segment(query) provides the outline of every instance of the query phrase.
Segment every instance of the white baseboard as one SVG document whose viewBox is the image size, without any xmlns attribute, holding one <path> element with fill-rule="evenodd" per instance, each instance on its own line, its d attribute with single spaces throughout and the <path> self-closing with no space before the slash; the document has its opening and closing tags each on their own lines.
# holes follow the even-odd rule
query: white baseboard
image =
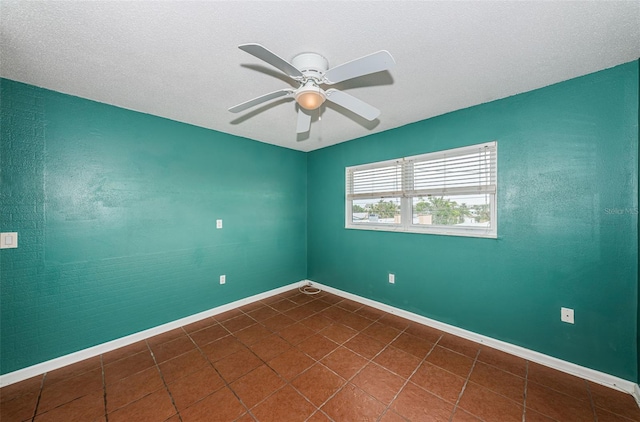
<svg viewBox="0 0 640 422">
<path fill-rule="evenodd" d="M 301 284 L 310 284 L 328 292 L 410 320 L 485 345 L 545 366 L 612 388 L 631 394 L 640 405 L 640 388 L 638 384 L 627 380 L 553 357 L 528 349 L 476 333 L 388 305 L 309 280 L 305 280 Z"/>
<path fill-rule="evenodd" d="M 309 280 L 304 280 L 223 305 L 149 329 L 111 341 L 85 349 L 0 376 L 0 388 L 105 353 L 198 321 L 256 301 L 264 299 L 290 290 L 305 284 L 311 284 L 328 292 L 410 320 L 505 352 L 561 371 L 612 388 L 631 394 L 640 406 L 640 388 L 638 384 L 618 377 L 575 364 L 518 346 L 482 335 L 447 324 L 407 311 Z"/>
<path fill-rule="evenodd" d="M 297 282 L 229 303 L 183 318 L 108 342 L 104 343 L 66 355 L 15 371 L 0 376 L 0 387 L 6 386 L 81 361 L 140 341 L 198 321 L 265 298 L 291 290 L 299 286 L 301 282 Z"/>
</svg>

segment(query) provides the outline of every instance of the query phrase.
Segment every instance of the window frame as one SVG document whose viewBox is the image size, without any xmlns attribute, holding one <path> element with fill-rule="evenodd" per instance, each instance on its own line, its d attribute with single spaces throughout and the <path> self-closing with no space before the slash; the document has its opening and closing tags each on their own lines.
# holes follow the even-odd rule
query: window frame
<svg viewBox="0 0 640 422">
<path fill-rule="evenodd" d="M 384 231 L 471 237 L 486 238 L 497 238 L 497 201 L 498 183 L 497 179 L 498 165 L 498 149 L 497 140 L 484 143 L 438 151 L 412 156 L 345 167 L 345 229 Z M 433 161 L 453 156 L 469 155 L 485 147 L 489 148 L 490 155 L 492 153 L 493 165 L 490 171 L 490 176 L 493 183 L 482 185 L 489 191 L 482 191 L 483 194 L 489 195 L 489 205 L 490 227 L 483 227 L 413 224 L 413 199 L 421 196 L 414 193 L 413 186 L 414 181 L 413 168 L 413 163 Z M 350 198 L 350 186 L 353 182 L 350 178 L 350 172 L 389 167 L 393 165 L 400 165 L 401 177 L 401 188 L 386 193 L 382 196 L 371 194 L 361 199 L 367 199 L 400 198 L 400 223 L 353 222 L 353 198 Z M 465 195 L 478 194 L 479 185 L 470 187 L 455 188 L 453 195 Z M 447 193 L 447 189 L 442 189 L 438 196 L 443 196 Z"/>
</svg>

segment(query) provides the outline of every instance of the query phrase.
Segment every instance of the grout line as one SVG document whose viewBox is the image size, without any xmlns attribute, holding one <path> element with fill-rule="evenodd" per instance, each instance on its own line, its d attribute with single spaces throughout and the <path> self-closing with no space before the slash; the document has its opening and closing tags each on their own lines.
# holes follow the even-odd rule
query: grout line
<svg viewBox="0 0 640 422">
<path fill-rule="evenodd" d="M 107 400 L 106 379 L 104 367 L 103 355 L 100 355 L 100 359 L 102 375 L 103 385 L 103 396 L 104 410 L 105 422 L 109 422 L 108 421 Z"/>
<path fill-rule="evenodd" d="M 413 376 L 424 363 L 431 353 L 435 348 L 442 337 L 442 334 L 438 339 L 416 367 L 412 373 L 408 376 L 403 384 L 398 391 L 394 396 L 386 407 L 382 414 L 379 416 L 378 421 L 380 421 L 384 415 L 390 411 L 391 405 L 397 398 L 404 389 L 409 382 L 411 377 Z M 410 325 L 403 330 L 387 345 L 390 346 L 392 342 L 396 339 L 408 329 Z M 399 415 L 404 419 L 406 420 L 403 415 Z"/>
<path fill-rule="evenodd" d="M 34 421 L 37 414 L 38 406 L 39 406 L 42 395 L 46 373 L 42 375 L 42 378 L 40 383 L 40 387 L 38 393 L 38 395 L 31 419 L 32 422 Z"/>
<path fill-rule="evenodd" d="M 178 417 L 180 420 L 182 422 L 182 418 L 172 395 L 165 380 L 161 370 L 154 354 L 148 342 L 145 339 L 145 342 L 153 360 L 156 368 L 161 378 L 166 391 L 169 395 L 170 399 Z M 180 328 L 184 333 L 184 328 L 183 330 L 181 326 Z"/>
<path fill-rule="evenodd" d="M 481 352 L 481 349 L 479 349 L 476 354 L 474 361 L 467 377 L 456 402 L 452 413 L 450 417 L 449 422 L 453 421 L 453 417 L 458 408 L 461 399 L 467 386 L 470 381 L 471 374 L 472 374 L 476 364 L 478 362 L 478 358 Z"/>
<path fill-rule="evenodd" d="M 583 379 L 584 382 L 588 393 L 590 402 L 594 417 L 594 422 L 598 422 L 598 418 L 596 410 L 596 407 L 593 398 L 589 384 L 587 381 Z"/>
</svg>

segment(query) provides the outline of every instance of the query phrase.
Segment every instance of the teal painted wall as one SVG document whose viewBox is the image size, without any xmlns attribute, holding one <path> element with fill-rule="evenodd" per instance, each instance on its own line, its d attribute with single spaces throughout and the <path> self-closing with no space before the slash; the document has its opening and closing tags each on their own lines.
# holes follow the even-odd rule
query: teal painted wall
<svg viewBox="0 0 640 422">
<path fill-rule="evenodd" d="M 308 153 L 308 275 L 309 279 L 453 325 L 637 382 L 638 184 L 638 61 L 516 96 L 459 111 Z M 346 230 L 344 226 L 344 168 L 349 166 L 491 141 L 498 141 L 498 240 L 418 234 Z M 575 308 L 575 326 L 560 322 L 560 306 Z M 396 273 L 396 285 L 387 284 L 388 272 Z"/>
<path fill-rule="evenodd" d="M 0 256 L 0 356 L 0 370 L 3 374 L 171 321 L 306 278 L 306 154 L 54 92 L 2 79 L 1 88 L 0 201 L 0 229 L 19 232 L 19 249 L 3 250 Z M 227 285 L 219 286 L 218 275 L 227 275 Z M 224 229 L 216 230 L 215 219 L 223 219 Z"/>
</svg>

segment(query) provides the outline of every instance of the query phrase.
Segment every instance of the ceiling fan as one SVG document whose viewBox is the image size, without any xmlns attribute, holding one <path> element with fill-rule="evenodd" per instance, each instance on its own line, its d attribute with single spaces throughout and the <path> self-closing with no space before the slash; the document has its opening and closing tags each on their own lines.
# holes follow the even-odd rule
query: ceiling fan
<svg viewBox="0 0 640 422">
<path fill-rule="evenodd" d="M 282 97 L 294 97 L 299 106 L 297 124 L 297 133 L 309 132 L 311 121 L 311 115 L 308 111 L 317 109 L 327 100 L 355 113 L 370 121 L 376 119 L 380 113 L 378 109 L 342 91 L 332 88 L 324 90 L 320 85 L 332 85 L 350 79 L 389 69 L 395 65 L 395 61 L 389 52 L 382 50 L 329 69 L 327 59 L 316 53 L 302 53 L 295 56 L 290 63 L 275 54 L 260 44 L 250 43 L 237 46 L 242 50 L 262 60 L 278 69 L 300 84 L 297 89 L 287 88 L 268 93 L 229 108 L 230 112 L 237 113 L 271 100 Z"/>
</svg>

